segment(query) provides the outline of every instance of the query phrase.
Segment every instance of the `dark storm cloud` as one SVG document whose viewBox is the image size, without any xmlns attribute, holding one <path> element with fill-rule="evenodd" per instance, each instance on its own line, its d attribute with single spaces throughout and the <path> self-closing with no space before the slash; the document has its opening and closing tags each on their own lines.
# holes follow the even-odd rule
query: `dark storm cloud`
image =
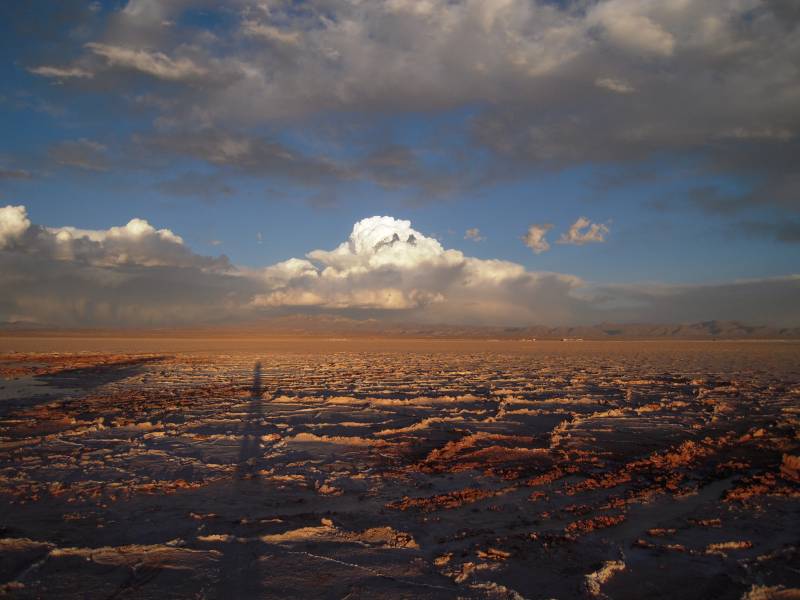
<svg viewBox="0 0 800 600">
<path fill-rule="evenodd" d="M 91 230 L 72 227 L 47 227 L 31 223 L 24 206 L 0 206 L 0 279 L 3 283 L 0 299 L 0 321 L 20 321 L 65 326 L 109 326 L 204 322 L 241 317 L 249 298 L 261 289 L 253 280 L 241 276 L 225 256 L 211 257 L 194 253 L 179 236 L 167 229 L 157 229 L 142 219 L 133 219 L 125 225 L 104 230 Z"/>
<path fill-rule="evenodd" d="M 243 318 L 242 307 L 257 289 L 250 280 L 223 273 L 204 271 L 196 268 L 172 266 L 146 267 L 137 265 L 97 266 L 81 263 L 58 261 L 37 256 L 12 254 L 0 251 L 0 276 L 4 281 L 13 283 L 13 292 L 0 293 L 0 313 L 2 320 L 30 322 L 63 326 L 152 326 L 217 322 Z"/>
<path fill-rule="evenodd" d="M 800 306 L 800 276 L 785 277 L 700 285 L 652 285 L 602 286 L 597 288 L 593 303 L 595 308 L 605 312 L 605 316 L 613 319 L 617 316 L 629 319 L 632 314 L 642 322 L 659 323 L 694 322 L 712 320 L 737 320 L 753 323 L 768 320 L 770 324 L 779 325 L 795 324 L 798 319 L 797 306 Z"/>
<path fill-rule="evenodd" d="M 700 171 L 774 180 L 781 190 L 766 190 L 744 201 L 795 207 L 797 186 L 788 176 L 797 170 L 797 136 L 800 129 L 800 87 L 796 66 L 800 61 L 797 4 L 783 0 L 760 0 L 547 2 L 540 0 L 391 0 L 358 4 L 344 0 L 314 0 L 300 4 L 239 1 L 231 3 L 131 0 L 122 10 L 106 15 L 102 31 L 96 25 L 97 16 L 81 15 L 86 22 L 69 53 L 26 65 L 43 77 L 77 80 L 102 92 L 105 79 L 114 82 L 114 93 L 128 90 L 134 98 L 144 89 L 160 120 L 183 128 L 216 130 L 216 139 L 267 123 L 290 128 L 293 119 L 315 116 L 364 122 L 394 114 L 473 107 L 474 115 L 467 126 L 474 152 L 490 154 L 484 181 L 530 173 L 531 168 L 559 168 L 588 163 L 634 165 L 650 157 L 695 155 Z M 275 142 L 254 141 L 250 151 L 234 158 L 216 153 L 214 136 L 204 141 L 183 138 L 183 142 L 166 142 L 174 152 L 245 169 L 315 178 L 344 175 L 323 156 L 287 156 Z M 387 187 L 415 185 L 432 195 L 460 184 L 444 171 L 426 170 L 405 150 L 376 148 L 362 165 L 352 165 L 346 176 L 367 177 Z M 187 17 L 203 13 L 206 27 L 195 25 Z"/>
</svg>

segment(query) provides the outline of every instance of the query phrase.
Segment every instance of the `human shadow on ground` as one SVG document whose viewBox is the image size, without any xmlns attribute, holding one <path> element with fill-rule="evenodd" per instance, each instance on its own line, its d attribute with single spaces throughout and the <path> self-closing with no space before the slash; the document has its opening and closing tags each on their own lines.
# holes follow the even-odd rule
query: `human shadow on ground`
<svg viewBox="0 0 800 600">
<path fill-rule="evenodd" d="M 237 463 L 232 484 L 230 488 L 231 496 L 229 502 L 230 506 L 242 505 L 243 502 L 252 506 L 257 505 L 257 499 L 264 492 L 259 480 L 257 460 L 261 455 L 261 438 L 264 428 L 262 421 L 264 413 L 263 404 L 262 365 L 260 361 L 254 364 L 248 407 L 240 430 L 241 438 Z M 229 596 L 233 598 L 263 597 L 263 575 L 260 560 L 263 550 L 258 540 L 243 540 L 228 544 L 220 561 L 219 580 L 217 586 L 221 596 Z M 242 515 L 245 519 L 250 515 Z"/>
<path fill-rule="evenodd" d="M 262 388 L 262 367 L 261 362 L 256 362 L 253 371 L 253 376 L 247 413 L 241 429 L 241 439 L 237 464 L 236 475 L 240 479 L 253 477 L 255 460 L 261 453 L 260 445 L 263 428 L 262 423 L 263 413 Z"/>
</svg>

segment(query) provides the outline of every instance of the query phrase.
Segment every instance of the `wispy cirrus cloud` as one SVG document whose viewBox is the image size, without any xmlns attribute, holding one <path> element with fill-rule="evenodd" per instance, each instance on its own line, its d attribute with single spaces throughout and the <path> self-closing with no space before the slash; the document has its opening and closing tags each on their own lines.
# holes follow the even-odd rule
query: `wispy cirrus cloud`
<svg viewBox="0 0 800 600">
<path fill-rule="evenodd" d="M 109 167 L 107 148 L 103 143 L 92 140 L 82 138 L 77 140 L 69 140 L 57 143 L 50 148 L 49 153 L 50 158 L 58 164 L 63 166 L 72 167 L 88 171 L 106 171 Z"/>
<path fill-rule="evenodd" d="M 87 43 L 85 47 L 95 54 L 104 58 L 109 67 L 125 68 L 158 78 L 170 81 L 176 81 L 195 80 L 208 74 L 208 70 L 185 57 L 179 58 L 171 58 L 161 52 L 130 48 L 95 42 Z"/>
<path fill-rule="evenodd" d="M 28 70 L 32 73 L 44 77 L 60 79 L 79 78 L 93 78 L 93 73 L 79 67 L 64 67 L 50 66 L 42 65 L 44 66 L 33 67 Z"/>
</svg>

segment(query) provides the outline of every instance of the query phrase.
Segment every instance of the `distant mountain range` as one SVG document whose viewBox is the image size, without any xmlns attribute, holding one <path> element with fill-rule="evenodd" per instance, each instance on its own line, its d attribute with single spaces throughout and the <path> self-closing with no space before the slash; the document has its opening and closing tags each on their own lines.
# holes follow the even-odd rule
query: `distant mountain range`
<svg viewBox="0 0 800 600">
<path fill-rule="evenodd" d="M 277 332 L 314 334 L 323 333 L 377 334 L 418 337 L 526 339 L 553 339 L 576 338 L 597 340 L 602 339 L 800 339 L 800 327 L 776 327 L 744 324 L 736 321 L 720 321 L 716 320 L 683 324 L 666 324 L 636 323 L 630 324 L 608 323 L 580 326 L 551 326 L 539 325 L 516 327 L 441 325 L 429 325 L 410 323 L 388 323 L 374 319 L 358 320 L 340 316 L 320 315 L 292 315 L 267 320 L 249 325 L 246 329 L 255 332 L 260 330 Z"/>
<path fill-rule="evenodd" d="M 776 327 L 744 324 L 736 321 L 707 321 L 685 324 L 660 324 L 640 323 L 628 324 L 608 323 L 580 326 L 558 326 L 552 327 L 541 325 L 514 327 L 431 325 L 407 323 L 389 323 L 375 319 L 359 320 L 340 316 L 322 315 L 290 315 L 241 324 L 184 328 L 113 330 L 115 334 L 134 333 L 138 335 L 203 335 L 246 336 L 264 334 L 293 335 L 383 335 L 401 337 L 502 339 L 535 339 L 539 340 L 564 339 L 604 340 L 635 339 L 683 339 L 687 340 L 724 339 L 800 339 L 800 327 Z M 68 335 L 72 333 L 83 335 L 94 333 L 102 335 L 112 333 L 109 329 L 67 329 L 36 326 L 29 323 L 0 323 L 0 332 L 7 334 L 54 335 Z"/>
<path fill-rule="evenodd" d="M 689 324 L 622 324 L 602 323 L 597 325 L 574 327 L 550 327 L 537 326 L 523 329 L 521 335 L 546 339 L 555 338 L 614 339 L 786 339 L 800 339 L 800 327 L 784 328 L 743 324 L 735 321 L 706 321 Z"/>
<path fill-rule="evenodd" d="M 446 326 L 433 327 L 413 326 L 398 327 L 396 331 L 405 335 L 415 335 L 437 337 L 471 337 L 513 339 L 585 339 L 590 340 L 613 339 L 800 339 L 800 327 L 790 328 L 780 328 L 748 325 L 730 321 L 708 321 L 699 323 L 683 324 L 625 324 L 603 323 L 597 325 L 548 327 L 543 325 L 524 327 L 468 327 Z"/>
</svg>

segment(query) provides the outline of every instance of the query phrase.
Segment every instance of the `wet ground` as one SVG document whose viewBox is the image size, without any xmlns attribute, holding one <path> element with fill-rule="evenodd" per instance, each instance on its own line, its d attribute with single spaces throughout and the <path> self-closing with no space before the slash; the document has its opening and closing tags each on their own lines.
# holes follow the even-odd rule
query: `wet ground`
<svg viewBox="0 0 800 600">
<path fill-rule="evenodd" d="M 4 353 L 0 360 L 0 594 L 23 598 L 732 598 L 800 598 L 800 343 L 492 343 L 473 340 L 461 346 L 420 342 L 383 351 L 379 345 L 353 348 L 339 341 L 289 349 L 251 342 L 244 351 L 181 348 L 181 352 Z"/>
</svg>

